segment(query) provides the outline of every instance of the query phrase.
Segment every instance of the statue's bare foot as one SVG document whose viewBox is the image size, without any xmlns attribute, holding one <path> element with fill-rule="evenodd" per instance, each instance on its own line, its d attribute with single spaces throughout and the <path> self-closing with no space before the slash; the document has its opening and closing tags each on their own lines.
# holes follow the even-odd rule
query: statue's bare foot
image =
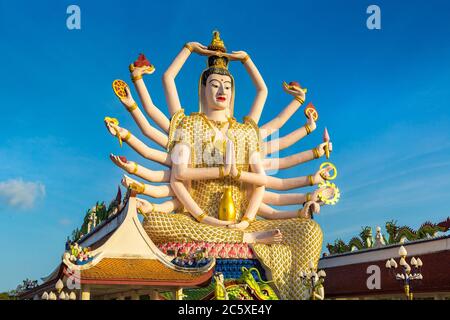
<svg viewBox="0 0 450 320">
<path fill-rule="evenodd" d="M 149 202 L 147 200 L 136 198 L 136 210 L 142 214 L 146 214 L 152 212 L 153 208 L 153 205 Z"/>
<path fill-rule="evenodd" d="M 265 231 L 261 231 L 249 233 L 245 233 L 244 236 L 244 242 L 250 243 L 254 243 L 271 244 L 280 243 L 282 240 L 282 234 L 280 230 L 276 229 L 275 230 Z"/>
</svg>

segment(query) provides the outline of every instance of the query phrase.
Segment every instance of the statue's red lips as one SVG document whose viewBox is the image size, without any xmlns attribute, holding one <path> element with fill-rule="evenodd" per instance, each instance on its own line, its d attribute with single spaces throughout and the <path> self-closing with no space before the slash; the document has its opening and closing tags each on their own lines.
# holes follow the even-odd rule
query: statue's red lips
<svg viewBox="0 0 450 320">
<path fill-rule="evenodd" d="M 221 96 L 216 98 L 218 99 L 216 100 L 221 101 L 226 101 L 226 97 Z"/>
</svg>

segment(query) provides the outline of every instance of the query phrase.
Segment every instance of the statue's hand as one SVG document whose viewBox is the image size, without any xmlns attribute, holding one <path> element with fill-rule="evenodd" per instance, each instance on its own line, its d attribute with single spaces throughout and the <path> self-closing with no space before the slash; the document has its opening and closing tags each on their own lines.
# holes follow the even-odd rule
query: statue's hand
<svg viewBox="0 0 450 320">
<path fill-rule="evenodd" d="M 193 52 L 194 52 L 200 55 L 206 56 L 210 56 L 215 54 L 215 52 L 210 50 L 208 50 L 208 47 L 198 42 L 190 42 L 186 44 L 188 45 L 192 48 Z"/>
<path fill-rule="evenodd" d="M 234 61 L 239 60 L 237 61 L 241 61 L 247 56 L 248 56 L 247 52 L 243 51 L 232 51 L 232 53 L 230 54 L 226 54 L 224 55 L 230 59 L 228 60 Z"/>
<path fill-rule="evenodd" d="M 120 135 L 120 138 L 123 139 L 127 136 L 128 132 L 129 131 L 113 123 L 108 121 L 104 121 L 106 126 L 108 130 L 111 134 L 112 135 L 118 137 L 116 136 Z"/>
<path fill-rule="evenodd" d="M 285 92 L 299 98 L 304 101 L 306 98 L 306 92 L 307 90 L 303 88 L 301 88 L 299 84 L 295 82 L 290 82 L 289 84 L 285 82 L 283 82 L 283 88 Z"/>
<path fill-rule="evenodd" d="M 144 215 L 152 212 L 153 210 L 154 212 L 154 206 L 148 201 L 144 199 L 136 198 L 136 207 L 138 212 Z"/>
<path fill-rule="evenodd" d="M 323 205 L 324 203 L 319 197 L 320 192 L 324 198 L 329 199 L 333 198 L 335 193 L 335 189 L 331 187 L 323 187 L 316 190 L 312 193 L 311 200 L 314 201 L 320 205 Z"/>
<path fill-rule="evenodd" d="M 313 201 L 307 201 L 304 206 L 300 211 L 300 216 L 306 218 L 311 218 L 313 214 L 318 214 L 320 211 L 320 206 L 317 202 Z"/>
<path fill-rule="evenodd" d="M 242 221 L 236 224 L 231 224 L 227 226 L 228 228 L 233 229 L 243 230 L 249 227 L 249 222 L 247 221 Z"/>
<path fill-rule="evenodd" d="M 155 68 L 152 66 L 147 66 L 137 67 L 132 64 L 131 64 L 129 68 L 132 76 L 134 78 L 147 74 L 152 74 L 155 72 Z"/>
<path fill-rule="evenodd" d="M 326 142 L 319 144 L 316 148 L 318 152 L 320 158 L 321 157 L 325 154 L 325 149 L 324 149 L 327 144 L 327 142 Z M 332 142 L 328 142 L 329 146 L 329 151 L 332 152 Z"/>
<path fill-rule="evenodd" d="M 313 118 L 314 117 L 310 117 L 308 118 L 307 119 L 307 123 L 312 131 L 314 131 L 316 128 L 316 123 Z"/>
<path fill-rule="evenodd" d="M 130 189 L 131 189 L 138 192 L 139 193 L 144 193 L 145 189 L 145 185 L 142 183 L 136 180 L 131 178 L 126 175 L 123 175 L 123 177 L 121 181 L 121 183 L 125 188 Z M 123 157 L 121 157 L 124 159 L 127 159 Z"/>
<path fill-rule="evenodd" d="M 319 170 L 314 174 L 313 178 L 314 184 L 319 184 L 325 181 L 326 180 L 322 177 L 328 177 L 330 176 L 329 172 L 334 169 L 332 168 L 334 167 L 328 166 L 324 168 Z"/>
<path fill-rule="evenodd" d="M 228 174 L 230 174 L 234 177 L 238 175 L 238 171 L 236 163 L 236 156 L 233 141 L 228 139 L 227 142 L 226 161 L 225 172 L 228 168 Z"/>
<path fill-rule="evenodd" d="M 119 156 L 113 155 L 115 154 L 110 154 L 110 158 L 116 165 L 129 173 L 132 173 L 135 168 L 135 163 L 131 161 L 128 161 L 125 157 Z"/>
<path fill-rule="evenodd" d="M 125 86 L 126 96 L 125 98 L 120 98 L 121 103 L 128 109 L 129 109 L 133 108 L 136 104 L 135 100 L 134 99 L 131 94 L 129 87 L 127 86 L 126 88 Z"/>
<path fill-rule="evenodd" d="M 136 61 L 129 65 L 129 69 L 133 79 L 141 78 L 143 74 L 150 74 L 154 73 L 155 69 L 154 65 L 150 63 L 147 59 L 144 54 L 141 53 Z"/>
</svg>

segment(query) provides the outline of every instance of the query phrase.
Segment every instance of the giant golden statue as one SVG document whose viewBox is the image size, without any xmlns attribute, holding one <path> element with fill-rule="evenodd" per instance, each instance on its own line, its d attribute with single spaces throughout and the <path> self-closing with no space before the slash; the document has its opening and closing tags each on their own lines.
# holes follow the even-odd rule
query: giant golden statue
<svg viewBox="0 0 450 320">
<path fill-rule="evenodd" d="M 168 201 L 157 204 L 138 198 L 138 210 L 145 216 L 144 227 L 151 239 L 157 244 L 175 241 L 182 242 L 204 242 L 249 243 L 259 259 L 270 273 L 280 297 L 284 299 L 296 299 L 307 298 L 307 294 L 301 284 L 300 273 L 307 269 L 310 261 L 317 263 L 321 252 L 323 235 L 319 225 L 312 219 L 312 214 L 319 211 L 322 204 L 336 202 L 339 192 L 335 185 L 328 182 L 333 166 L 327 164 L 315 173 L 307 176 L 284 179 L 277 178 L 266 173 L 284 169 L 321 157 L 333 149 L 328 137 L 314 149 L 282 158 L 267 158 L 267 156 L 290 146 L 316 129 L 317 112 L 311 104 L 307 109 L 307 124 L 285 136 L 265 143 L 265 139 L 282 127 L 304 102 L 306 90 L 297 83 L 284 84 L 284 90 L 294 97 L 285 109 L 271 121 L 260 127 L 258 123 L 267 97 L 267 89 L 262 77 L 248 54 L 243 51 L 228 53 L 218 32 L 214 32 L 212 42 L 208 47 L 195 42 L 187 43 L 164 74 L 163 83 L 170 116 L 170 120 L 154 105 L 142 79 L 143 75 L 153 73 L 155 69 L 142 54 L 130 67 L 131 77 L 146 112 L 163 131 L 151 126 L 134 100 L 127 85 L 122 80 L 116 80 L 113 85 L 115 91 L 144 134 L 166 150 L 151 149 L 127 130 L 120 127 L 117 119 L 105 118 L 106 126 L 112 134 L 128 144 L 142 156 L 166 166 L 167 170 L 155 171 L 119 156 L 111 155 L 111 159 L 124 170 L 154 184 L 144 184 L 125 175 L 122 183 L 141 194 L 156 198 L 172 197 Z M 192 52 L 207 56 L 207 67 L 201 74 L 199 80 L 199 107 L 197 112 L 188 113 L 181 106 L 174 79 Z M 241 61 L 256 87 L 257 93 L 248 115 L 240 122 L 234 118 L 235 83 L 228 66 L 233 61 Z M 267 190 L 289 190 L 314 185 L 320 185 L 315 191 L 308 193 L 275 193 Z M 298 210 L 275 210 L 271 205 L 304 205 Z"/>
</svg>

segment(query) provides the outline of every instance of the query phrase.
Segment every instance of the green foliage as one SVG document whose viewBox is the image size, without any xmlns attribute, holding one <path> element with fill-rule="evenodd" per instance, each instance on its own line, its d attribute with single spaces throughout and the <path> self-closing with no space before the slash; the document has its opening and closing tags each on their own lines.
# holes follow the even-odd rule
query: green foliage
<svg viewBox="0 0 450 320">
<path fill-rule="evenodd" d="M 4 292 L 0 293 L 0 300 L 16 300 L 17 298 L 15 297 L 15 293 L 13 292 Z"/>
</svg>

